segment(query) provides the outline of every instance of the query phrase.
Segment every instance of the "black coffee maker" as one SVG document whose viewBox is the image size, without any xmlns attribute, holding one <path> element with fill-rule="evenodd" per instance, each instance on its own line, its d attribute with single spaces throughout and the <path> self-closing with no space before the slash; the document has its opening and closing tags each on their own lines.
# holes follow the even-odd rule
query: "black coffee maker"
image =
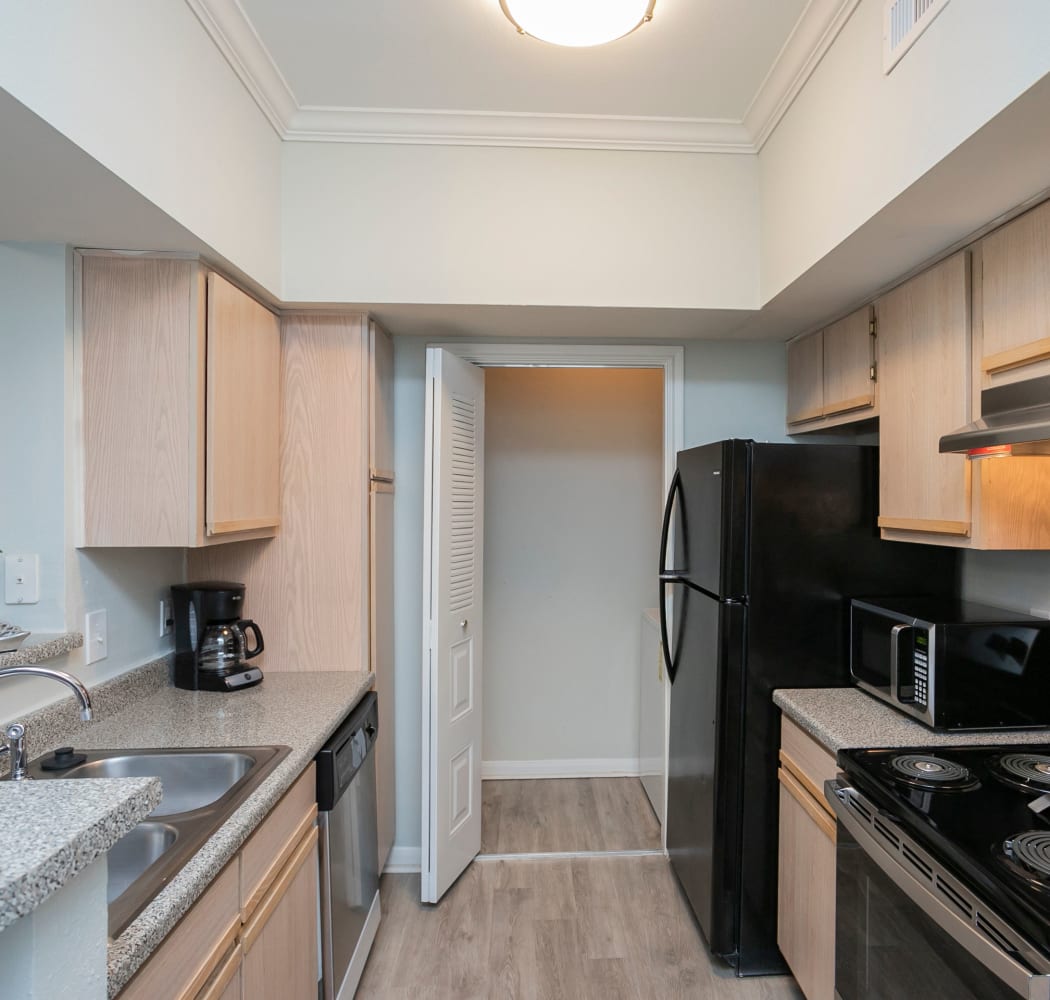
<svg viewBox="0 0 1050 1000">
<path fill-rule="evenodd" d="M 189 690 L 232 691 L 254 686 L 262 681 L 263 675 L 259 667 L 249 667 L 246 662 L 263 651 L 264 643 L 261 631 L 253 621 L 241 618 L 245 591 L 244 584 L 216 581 L 172 585 L 173 608 L 175 628 L 175 686 Z M 250 649 L 247 645 L 246 632 L 253 636 L 255 644 Z"/>
</svg>

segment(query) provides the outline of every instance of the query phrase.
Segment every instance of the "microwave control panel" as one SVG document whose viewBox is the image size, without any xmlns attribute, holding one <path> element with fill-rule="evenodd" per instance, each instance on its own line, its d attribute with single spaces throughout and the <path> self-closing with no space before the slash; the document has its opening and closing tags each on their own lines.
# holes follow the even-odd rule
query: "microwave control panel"
<svg viewBox="0 0 1050 1000">
<path fill-rule="evenodd" d="M 923 708 L 928 707 L 928 689 L 929 667 L 928 659 L 929 645 L 929 631 L 917 628 L 914 639 L 913 652 L 913 704 Z"/>
</svg>

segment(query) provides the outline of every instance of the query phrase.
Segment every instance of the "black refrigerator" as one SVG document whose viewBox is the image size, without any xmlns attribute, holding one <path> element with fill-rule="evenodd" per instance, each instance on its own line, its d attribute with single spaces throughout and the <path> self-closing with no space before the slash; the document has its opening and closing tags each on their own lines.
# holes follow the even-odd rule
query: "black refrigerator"
<svg viewBox="0 0 1050 1000">
<path fill-rule="evenodd" d="M 877 448 L 863 446 L 759 443 L 731 439 L 681 452 L 665 509 L 660 558 L 662 628 L 670 691 L 667 845 L 671 863 L 712 952 L 730 964 L 741 977 L 787 971 L 776 944 L 779 711 L 771 701 L 775 688 L 847 686 L 849 603 L 853 596 L 957 594 L 959 562 L 956 549 L 881 541 L 877 529 Z M 672 621 L 667 618 L 667 597 L 671 597 Z"/>
</svg>

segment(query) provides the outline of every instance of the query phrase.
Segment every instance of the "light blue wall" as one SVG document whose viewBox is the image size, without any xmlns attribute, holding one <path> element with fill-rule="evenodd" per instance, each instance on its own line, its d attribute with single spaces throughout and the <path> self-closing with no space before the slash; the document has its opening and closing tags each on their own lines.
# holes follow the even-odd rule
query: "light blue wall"
<svg viewBox="0 0 1050 1000">
<path fill-rule="evenodd" d="M 1028 613 L 1035 610 L 1050 617 L 1050 552 L 1032 552 L 1010 551 L 996 552 L 974 551 L 963 554 L 963 595 L 966 599 Z"/>
<path fill-rule="evenodd" d="M 0 589 L 0 620 L 22 624 L 36 633 L 82 630 L 85 610 L 106 609 L 108 621 L 108 657 L 85 667 L 82 650 L 47 662 L 49 666 L 70 671 L 90 683 L 121 673 L 170 650 L 171 639 L 159 639 L 158 602 L 171 583 L 185 579 L 185 557 L 183 549 L 97 549 L 78 551 L 72 547 L 74 415 L 73 411 L 71 254 L 64 245 L 0 244 L 0 452 L 5 455 L 0 480 L 0 548 L 10 553 L 39 553 L 41 568 L 41 601 L 38 605 L 6 606 Z M 5 721 L 66 694 L 54 683 L 19 678 L 4 680 L 0 689 L 0 721 Z"/>
<path fill-rule="evenodd" d="M 394 555 L 395 575 L 395 640 L 397 820 L 396 847 L 417 849 L 421 842 L 421 684 L 423 463 L 425 339 L 395 336 L 395 471 L 396 475 Z M 686 447 L 729 437 L 752 437 L 759 440 L 783 441 L 786 382 L 785 350 L 782 343 L 754 342 L 689 341 L 681 343 L 685 350 L 685 382 L 684 405 Z"/>
</svg>

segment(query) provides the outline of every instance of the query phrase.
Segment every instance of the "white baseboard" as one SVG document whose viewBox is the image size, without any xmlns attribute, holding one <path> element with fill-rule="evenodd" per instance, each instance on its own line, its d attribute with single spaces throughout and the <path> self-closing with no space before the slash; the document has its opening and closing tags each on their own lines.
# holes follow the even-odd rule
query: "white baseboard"
<svg viewBox="0 0 1050 1000">
<path fill-rule="evenodd" d="M 590 759 L 535 760 L 529 761 L 482 761 L 482 780 L 510 780 L 556 778 L 612 777 L 635 777 L 641 774 L 640 763 L 637 758 L 598 758 Z"/>
<path fill-rule="evenodd" d="M 409 846 L 394 846 L 391 850 L 383 873 L 400 874 L 418 874 L 421 870 L 421 848 Z"/>
</svg>

